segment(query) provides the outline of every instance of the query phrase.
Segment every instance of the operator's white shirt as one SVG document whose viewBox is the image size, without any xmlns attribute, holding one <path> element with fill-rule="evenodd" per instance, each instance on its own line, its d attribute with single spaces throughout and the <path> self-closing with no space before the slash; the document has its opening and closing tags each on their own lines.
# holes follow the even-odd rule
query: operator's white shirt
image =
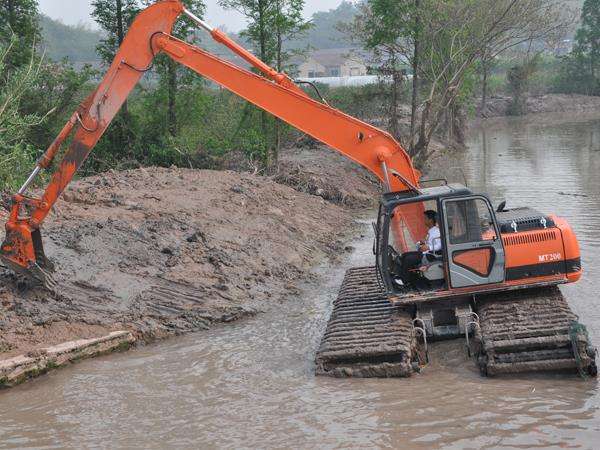
<svg viewBox="0 0 600 450">
<path fill-rule="evenodd" d="M 436 225 L 429 229 L 426 239 L 426 243 L 428 247 L 430 252 L 439 252 L 442 248 L 441 236 L 439 227 Z"/>
</svg>

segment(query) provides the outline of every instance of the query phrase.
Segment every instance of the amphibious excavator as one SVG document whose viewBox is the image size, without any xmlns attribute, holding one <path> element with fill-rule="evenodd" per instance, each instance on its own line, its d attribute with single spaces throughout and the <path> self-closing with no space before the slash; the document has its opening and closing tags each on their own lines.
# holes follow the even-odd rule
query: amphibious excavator
<svg viewBox="0 0 600 450">
<path fill-rule="evenodd" d="M 51 286 L 53 265 L 44 253 L 40 228 L 53 206 L 94 147 L 140 78 L 152 68 L 154 57 L 162 53 L 334 149 L 374 173 L 385 187 L 375 225 L 375 265 L 348 270 L 316 357 L 316 372 L 323 375 L 377 377 L 408 376 L 428 361 L 427 341 L 461 336 L 483 375 L 535 370 L 577 369 L 582 375 L 596 375 L 595 352 L 585 331 L 556 286 L 577 281 L 582 274 L 578 242 L 567 220 L 529 208 L 506 209 L 503 205 L 494 209 L 488 197 L 457 184 L 424 181 L 405 150 L 389 134 L 331 107 L 317 94 L 314 99 L 286 74 L 277 72 L 228 37 L 187 10 L 179 0 L 161 0 L 141 12 L 131 26 L 115 58 L 96 90 L 81 104 L 40 159 L 21 189 L 14 195 L 1 252 L 2 261 L 13 269 L 24 272 Z M 239 67 L 171 35 L 173 25 L 183 14 L 254 68 L 254 72 Z M 409 271 L 406 256 L 427 233 L 424 211 L 435 211 L 439 226 L 438 251 L 419 254 L 422 260 Z M 28 188 L 42 169 L 55 169 L 41 198 L 26 195 Z M 63 143 L 73 135 L 58 165 L 52 165 Z"/>
</svg>

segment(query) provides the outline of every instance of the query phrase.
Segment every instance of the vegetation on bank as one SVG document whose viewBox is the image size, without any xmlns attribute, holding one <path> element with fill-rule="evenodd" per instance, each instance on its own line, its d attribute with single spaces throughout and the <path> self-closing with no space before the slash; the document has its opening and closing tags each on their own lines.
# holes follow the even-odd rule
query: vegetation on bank
<svg viewBox="0 0 600 450">
<path fill-rule="evenodd" d="M 475 112 L 488 97 L 500 93 L 514 98 L 514 114 L 524 113 L 523 100 L 529 93 L 560 92 L 600 95 L 600 0 L 585 0 L 573 51 L 562 57 L 550 56 L 549 44 L 561 39 L 574 20 L 555 0 L 455 0 L 444 2 L 425 0 L 367 0 L 355 6 L 344 1 L 336 11 L 315 14 L 310 24 L 303 19 L 303 0 L 223 0 L 221 5 L 240 11 L 248 18 L 248 28 L 238 36 L 257 55 L 276 68 L 293 73 L 290 56 L 311 46 L 322 48 L 347 45 L 362 46 L 370 56 L 371 70 L 384 76 L 387 82 L 358 88 L 321 88 L 329 104 L 360 118 L 386 127 L 407 147 L 419 165 L 430 156 L 429 144 L 433 136 L 461 143 L 467 114 Z M 138 86 L 84 166 L 81 174 L 151 165 L 202 168 L 232 168 L 271 172 L 277 165 L 278 148 L 290 144 L 297 134 L 264 112 L 182 68 L 160 55 L 152 71 Z M 0 4 L 0 188 L 14 190 L 30 172 L 36 160 L 84 98 L 93 90 L 103 71 L 55 59 L 69 50 L 58 45 L 71 29 L 81 38 L 68 55 L 71 61 L 111 61 L 136 13 L 151 0 L 94 0 L 94 17 L 103 30 L 101 34 L 80 27 L 73 29 L 39 17 L 36 0 L 13 0 Z M 181 20 L 173 33 L 201 45 L 208 45 L 188 20 Z M 200 0 L 183 0 L 187 7 L 202 17 L 205 4 Z M 411 105 L 409 128 L 405 125 L 406 104 Z M 96 45 L 96 55 L 85 56 L 85 49 Z"/>
<path fill-rule="evenodd" d="M 580 17 L 573 16 L 578 22 L 579 26 L 572 40 L 564 38 L 560 33 L 554 37 L 554 42 L 549 42 L 560 52 L 565 50 L 565 45 L 572 48 L 568 52 L 557 55 L 531 44 L 519 52 L 500 55 L 491 62 L 480 86 L 482 99 L 481 108 L 485 107 L 486 99 L 491 95 L 504 95 L 513 98 L 508 114 L 518 115 L 527 114 L 526 103 L 528 94 L 538 95 L 552 93 L 567 94 L 600 95 L 600 0 L 584 0 L 582 4 Z"/>
</svg>

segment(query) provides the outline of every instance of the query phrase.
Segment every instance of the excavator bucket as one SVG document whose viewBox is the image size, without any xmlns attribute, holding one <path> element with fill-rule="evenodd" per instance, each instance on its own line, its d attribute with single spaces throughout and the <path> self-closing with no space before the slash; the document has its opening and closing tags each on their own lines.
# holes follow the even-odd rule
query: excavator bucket
<svg viewBox="0 0 600 450">
<path fill-rule="evenodd" d="M 7 229 L 5 239 L 0 249 L 0 257 L 3 263 L 15 272 L 23 275 L 30 280 L 38 282 L 49 288 L 53 288 L 55 284 L 52 274 L 54 270 L 54 265 L 46 256 L 43 247 L 41 234 L 39 229 L 32 229 L 26 224 L 21 224 L 11 229 Z"/>
</svg>

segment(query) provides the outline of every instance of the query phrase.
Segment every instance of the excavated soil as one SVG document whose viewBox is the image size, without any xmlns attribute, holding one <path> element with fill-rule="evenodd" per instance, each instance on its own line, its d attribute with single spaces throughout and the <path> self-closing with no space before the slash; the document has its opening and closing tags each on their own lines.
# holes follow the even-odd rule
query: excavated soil
<svg viewBox="0 0 600 450">
<path fill-rule="evenodd" d="M 60 288 L 53 292 L 26 283 L 7 269 L 0 269 L 0 359 L 72 339 L 95 337 L 117 329 L 131 330 L 144 340 L 208 328 L 211 324 L 231 321 L 264 309 L 297 293 L 296 282 L 311 276 L 310 268 L 327 258 L 335 258 L 350 250 L 346 243 L 356 224 L 350 211 L 323 200 L 329 196 L 303 193 L 264 177 L 232 172 L 147 168 L 86 178 L 74 183 L 59 202 L 42 230 L 47 254 L 58 266 L 54 276 Z M 351 204 L 363 204 L 370 192 L 355 193 L 348 187 L 349 195 L 341 194 L 343 198 L 362 198 Z M 332 182 L 344 179 L 337 173 L 323 178 Z M 2 212 L 0 219 L 6 221 L 6 213 Z"/>
<path fill-rule="evenodd" d="M 531 96 L 527 98 L 527 114 L 554 113 L 574 113 L 572 114 L 591 112 L 600 110 L 600 97 L 571 94 L 548 94 L 537 96 Z M 479 112 L 479 117 L 485 118 L 500 117 L 506 116 L 512 101 L 510 97 L 504 96 L 496 96 L 489 99 L 484 110 Z"/>
<path fill-rule="evenodd" d="M 279 170 L 274 179 L 280 183 L 288 185 L 299 191 L 319 196 L 328 201 L 351 208 L 374 208 L 378 201 L 380 193 L 380 184 L 376 177 L 369 172 L 347 158 L 305 136 L 303 145 L 284 150 L 280 157 Z"/>
</svg>

